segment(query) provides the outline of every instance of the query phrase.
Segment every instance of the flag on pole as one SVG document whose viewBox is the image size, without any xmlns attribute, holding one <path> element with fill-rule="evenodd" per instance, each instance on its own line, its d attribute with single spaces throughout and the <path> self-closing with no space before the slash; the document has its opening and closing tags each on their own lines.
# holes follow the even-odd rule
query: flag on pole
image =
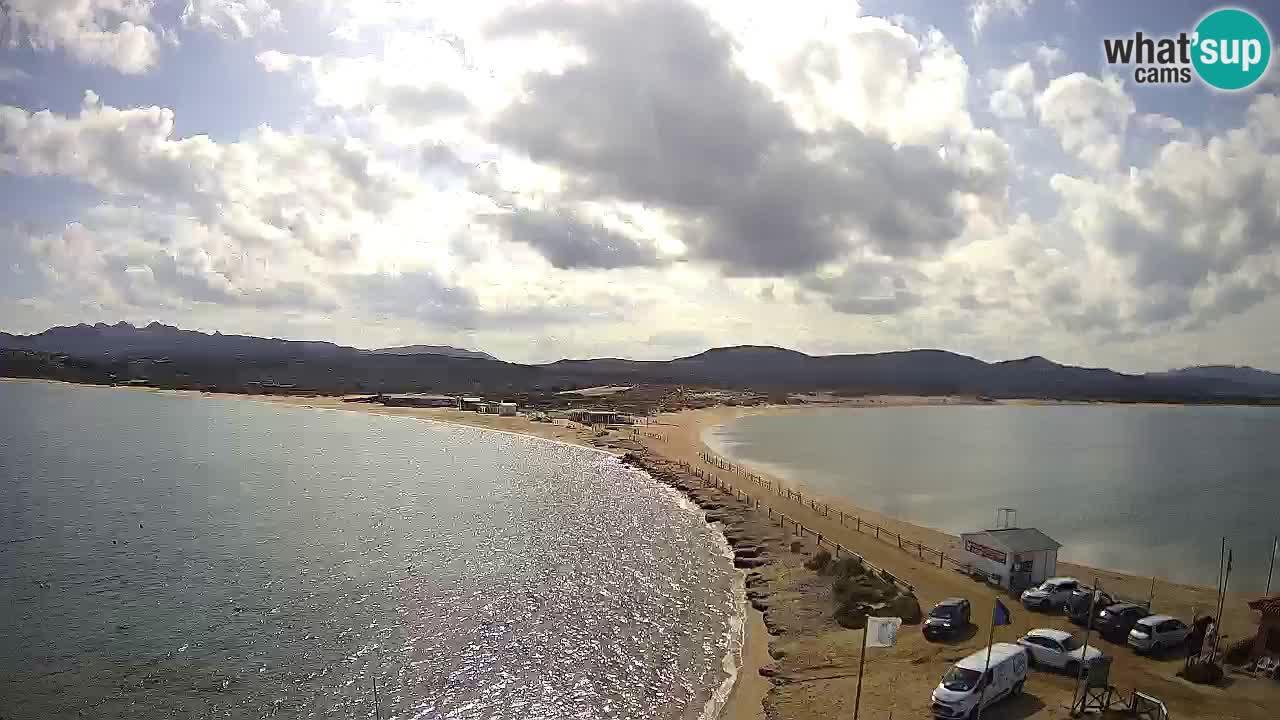
<svg viewBox="0 0 1280 720">
<path fill-rule="evenodd" d="M 1008 608 L 997 598 L 995 602 L 995 606 L 993 611 L 992 624 L 993 626 L 1007 625 L 1011 624 L 1011 614 Z"/>
<path fill-rule="evenodd" d="M 894 647 L 897 635 L 903 619 L 895 617 L 875 617 L 867 616 L 866 621 L 866 647 Z"/>
</svg>

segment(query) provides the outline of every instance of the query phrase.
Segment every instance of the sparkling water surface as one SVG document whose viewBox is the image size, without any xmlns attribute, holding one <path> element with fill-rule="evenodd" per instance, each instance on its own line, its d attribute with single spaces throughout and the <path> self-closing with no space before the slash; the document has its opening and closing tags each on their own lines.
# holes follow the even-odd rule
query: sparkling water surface
<svg viewBox="0 0 1280 720">
<path fill-rule="evenodd" d="M 723 538 L 671 490 L 604 454 L 543 440 L 400 418 L 110 389 L 0 382 L 0 682 L 0 716 L 7 718 L 372 717 L 375 681 L 381 718 L 698 718 L 727 686 L 726 654 L 740 641 L 740 579 L 727 558 Z"/>
</svg>

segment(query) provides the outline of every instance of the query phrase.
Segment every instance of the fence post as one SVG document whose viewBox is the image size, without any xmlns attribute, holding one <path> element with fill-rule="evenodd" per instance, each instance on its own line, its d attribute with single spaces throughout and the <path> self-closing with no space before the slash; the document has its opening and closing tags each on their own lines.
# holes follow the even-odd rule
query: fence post
<svg viewBox="0 0 1280 720">
<path fill-rule="evenodd" d="M 855 515 L 856 525 L 856 530 L 861 533 L 861 522 L 860 517 L 856 516 Z"/>
<path fill-rule="evenodd" d="M 875 536 L 878 540 L 880 537 L 880 526 L 876 525 L 875 527 L 876 529 L 876 534 Z"/>
<path fill-rule="evenodd" d="M 939 555 L 939 565 L 940 569 L 943 568 L 943 565 L 945 557 L 945 552 L 940 550 Z"/>
<path fill-rule="evenodd" d="M 898 545 L 900 550 L 903 549 L 902 540 L 902 539 L 901 535 L 898 535 L 897 538 Z"/>
</svg>

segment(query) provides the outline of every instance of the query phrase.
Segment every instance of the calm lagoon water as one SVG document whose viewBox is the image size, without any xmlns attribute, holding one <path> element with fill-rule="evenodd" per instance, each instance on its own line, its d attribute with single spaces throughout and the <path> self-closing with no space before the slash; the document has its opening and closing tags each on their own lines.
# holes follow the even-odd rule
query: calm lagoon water
<svg viewBox="0 0 1280 720">
<path fill-rule="evenodd" d="M 397 418 L 105 389 L 0 381 L 0 716 L 8 718 L 114 717 L 372 717 L 376 678 L 381 718 L 698 718 L 714 695 L 727 689 L 726 654 L 740 638 L 740 587 L 722 538 L 672 491 L 603 454 L 542 440 Z"/>
<path fill-rule="evenodd" d="M 1280 408 L 1137 406 L 995 406 L 808 409 L 782 415 L 747 417 L 708 432 L 706 442 L 726 456 L 803 483 L 821 495 L 849 501 L 900 518 L 955 533 L 994 526 L 996 507 L 1015 507 L 1019 525 L 1038 527 L 1062 543 L 1061 558 L 1098 567 L 1216 586 L 1221 538 L 1225 534 L 1236 558 L 1231 583 L 1234 589 L 1261 591 L 1265 585 L 1273 535 L 1280 532 Z"/>
</svg>

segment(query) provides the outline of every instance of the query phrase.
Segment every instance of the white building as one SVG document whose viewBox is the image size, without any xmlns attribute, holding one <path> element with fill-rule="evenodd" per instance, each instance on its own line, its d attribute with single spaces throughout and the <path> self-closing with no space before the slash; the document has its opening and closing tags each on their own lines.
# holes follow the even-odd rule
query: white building
<svg viewBox="0 0 1280 720">
<path fill-rule="evenodd" d="M 1017 591 L 1036 585 L 1056 574 L 1057 552 L 1062 545 L 1035 528 L 993 529 L 961 534 L 961 538 L 968 562 L 976 569 L 995 579 L 1001 587 Z"/>
</svg>

